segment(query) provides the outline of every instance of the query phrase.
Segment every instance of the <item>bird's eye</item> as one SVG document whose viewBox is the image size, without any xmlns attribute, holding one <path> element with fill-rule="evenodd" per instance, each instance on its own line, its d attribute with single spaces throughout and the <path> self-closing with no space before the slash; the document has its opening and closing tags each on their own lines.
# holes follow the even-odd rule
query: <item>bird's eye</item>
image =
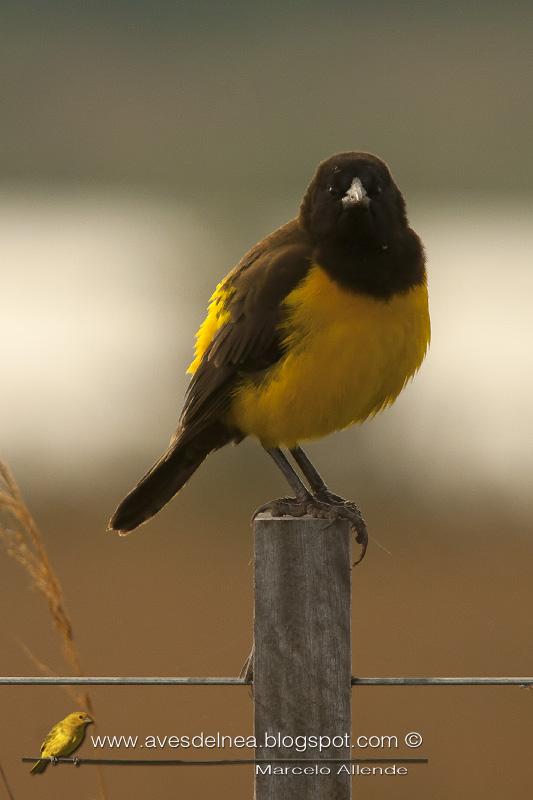
<svg viewBox="0 0 533 800">
<path fill-rule="evenodd" d="M 84 716 L 80 714 L 79 717 L 80 720 L 83 720 L 84 718 Z"/>
<path fill-rule="evenodd" d="M 376 194 L 378 194 L 382 193 L 383 189 L 381 185 L 378 184 L 376 187 L 375 192 L 376 190 Z"/>
<path fill-rule="evenodd" d="M 329 187 L 328 185 L 328 192 L 334 197 L 339 197 L 341 193 L 334 185 L 330 185 Z"/>
</svg>

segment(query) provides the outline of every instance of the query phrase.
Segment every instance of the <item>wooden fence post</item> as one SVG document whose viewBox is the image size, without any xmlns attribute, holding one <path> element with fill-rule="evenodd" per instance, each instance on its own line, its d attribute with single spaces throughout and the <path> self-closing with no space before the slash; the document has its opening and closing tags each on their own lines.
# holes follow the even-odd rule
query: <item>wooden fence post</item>
<svg viewBox="0 0 533 800">
<path fill-rule="evenodd" d="M 254 730 L 257 742 L 256 758 L 266 760 L 266 764 L 256 765 L 255 800 L 349 800 L 351 796 L 351 776 L 343 769 L 339 775 L 340 764 L 320 764 L 321 759 L 349 759 L 353 755 L 345 735 L 351 736 L 351 538 L 349 523 L 341 520 L 328 526 L 324 521 L 310 518 L 273 518 L 268 514 L 261 514 L 254 521 L 255 591 L 254 639 Z M 293 743 L 281 737 L 312 737 L 339 737 L 332 746 L 303 748 L 303 738 Z M 269 766 L 268 758 L 313 759 L 301 765 L 273 763 Z M 307 774 L 296 774 L 306 768 L 311 771 Z"/>
</svg>

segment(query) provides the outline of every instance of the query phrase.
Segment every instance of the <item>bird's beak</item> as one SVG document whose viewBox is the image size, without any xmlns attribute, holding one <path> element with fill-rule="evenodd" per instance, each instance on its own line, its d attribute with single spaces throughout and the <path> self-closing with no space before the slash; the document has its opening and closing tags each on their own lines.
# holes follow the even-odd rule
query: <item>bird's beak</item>
<svg viewBox="0 0 533 800">
<path fill-rule="evenodd" d="M 342 204 L 344 208 L 350 208 L 359 205 L 368 205 L 369 200 L 366 192 L 361 180 L 356 176 L 352 181 L 352 183 L 342 199 Z"/>
</svg>

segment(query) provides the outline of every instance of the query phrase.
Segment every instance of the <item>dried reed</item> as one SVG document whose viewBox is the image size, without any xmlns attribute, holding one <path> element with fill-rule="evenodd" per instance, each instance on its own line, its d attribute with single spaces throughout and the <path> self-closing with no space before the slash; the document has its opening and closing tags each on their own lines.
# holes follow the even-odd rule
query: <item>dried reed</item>
<svg viewBox="0 0 533 800">
<path fill-rule="evenodd" d="M 4 545 L 8 554 L 24 568 L 29 575 L 33 584 L 46 602 L 55 628 L 59 635 L 65 660 L 72 674 L 82 676 L 81 660 L 75 643 L 72 624 L 66 609 L 62 587 L 49 559 L 43 537 L 24 500 L 13 474 L 7 465 L 0 461 L 0 540 Z M 93 706 L 89 693 L 83 690 L 77 693 L 69 686 L 68 688 L 78 704 L 92 714 Z M 48 674 L 53 674 L 51 670 L 33 655 L 27 646 L 23 644 L 25 651 L 40 670 Z M 106 799 L 106 792 L 101 771 L 99 767 L 100 793 L 102 800 Z"/>
<path fill-rule="evenodd" d="M 0 775 L 8 796 L 9 800 L 14 800 L 14 797 L 7 779 L 7 777 L 4 771 L 1 762 L 0 764 Z"/>
</svg>

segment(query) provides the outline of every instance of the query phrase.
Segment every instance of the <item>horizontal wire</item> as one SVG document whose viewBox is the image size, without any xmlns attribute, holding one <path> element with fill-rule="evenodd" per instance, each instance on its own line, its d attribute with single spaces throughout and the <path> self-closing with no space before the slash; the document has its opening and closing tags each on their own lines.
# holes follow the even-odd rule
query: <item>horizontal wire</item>
<svg viewBox="0 0 533 800">
<path fill-rule="evenodd" d="M 252 681 L 236 677 L 162 677 L 154 676 L 132 677 L 106 676 L 90 676 L 84 677 L 72 676 L 0 676 L 0 685 L 136 685 L 250 685 Z"/>
<path fill-rule="evenodd" d="M 0 676 L 0 685 L 166 685 L 231 685 L 235 686 L 252 685 L 253 680 L 235 677 L 164 677 L 150 676 L 140 677 L 94 676 L 88 677 L 68 676 Z M 508 685 L 533 686 L 533 677 L 529 677 L 352 677 L 351 683 L 355 686 L 434 685 Z"/>
<path fill-rule="evenodd" d="M 461 677 L 380 677 L 358 678 L 352 677 L 351 683 L 355 686 L 360 685 L 372 686 L 377 685 L 447 685 L 506 685 L 531 686 L 533 683 L 533 677 L 477 677 L 463 676 Z"/>
<path fill-rule="evenodd" d="M 289 764 L 348 764 L 427 764 L 430 759 L 424 758 L 369 758 L 353 759 L 331 758 L 280 758 L 205 760 L 146 759 L 109 759 L 87 758 L 48 758 L 22 757 L 21 762 L 33 763 L 40 761 L 48 761 L 54 764 L 66 763 L 78 766 L 83 764 L 104 765 L 139 765 L 162 766 L 208 766 L 266 764 L 280 763 Z"/>
</svg>

